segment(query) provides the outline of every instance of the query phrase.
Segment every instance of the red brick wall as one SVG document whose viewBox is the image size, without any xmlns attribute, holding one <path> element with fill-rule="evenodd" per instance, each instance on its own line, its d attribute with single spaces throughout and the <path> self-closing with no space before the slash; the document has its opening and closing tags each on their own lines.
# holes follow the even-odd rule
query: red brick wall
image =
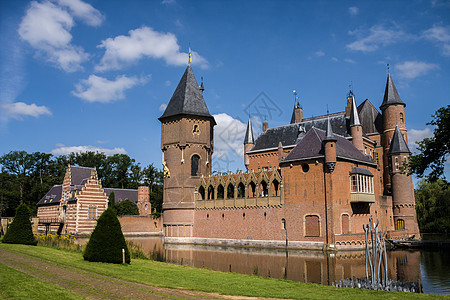
<svg viewBox="0 0 450 300">
<path fill-rule="evenodd" d="M 162 233 L 162 218 L 155 218 L 148 216 L 120 216 L 119 218 L 122 228 L 122 232 L 125 234 L 131 234 L 136 233 L 134 234 L 156 233 Z"/>
</svg>

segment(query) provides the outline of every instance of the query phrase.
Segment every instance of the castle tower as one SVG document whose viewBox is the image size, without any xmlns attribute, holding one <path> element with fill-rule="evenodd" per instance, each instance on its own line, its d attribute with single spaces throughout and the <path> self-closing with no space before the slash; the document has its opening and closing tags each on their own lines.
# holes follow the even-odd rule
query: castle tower
<svg viewBox="0 0 450 300">
<path fill-rule="evenodd" d="M 350 126 L 352 139 L 352 143 L 357 149 L 363 153 L 364 153 L 363 139 L 362 136 L 362 125 L 361 125 L 358 113 L 354 96 L 352 94 L 352 100 L 350 118 Z"/>
<path fill-rule="evenodd" d="M 254 138 L 252 126 L 250 116 L 249 117 L 246 132 L 244 140 L 244 163 L 246 167 L 247 171 L 248 170 L 249 162 L 249 156 L 247 153 L 254 145 Z"/>
<path fill-rule="evenodd" d="M 159 119 L 161 123 L 161 137 L 162 161 L 164 168 L 164 185 L 163 200 L 164 234 L 168 237 L 192 237 L 195 204 L 194 197 L 195 188 L 201 176 L 208 176 L 211 172 L 211 158 L 213 151 L 213 128 L 216 124 L 214 118 L 210 115 L 202 94 L 204 87 L 199 87 L 190 65 L 188 65 L 164 113 Z"/>
<path fill-rule="evenodd" d="M 298 123 L 303 121 L 303 110 L 301 105 L 297 102 L 296 102 L 294 106 L 294 107 L 291 119 L 291 124 Z"/>
<path fill-rule="evenodd" d="M 404 169 L 405 168 L 410 156 L 410 152 L 405 140 L 400 130 L 398 124 L 394 131 L 388 155 L 390 172 L 392 187 L 392 195 L 393 211 L 394 225 L 396 230 L 405 230 L 409 233 L 417 233 L 419 232 L 415 208 L 414 188 L 413 186 L 412 177 L 405 174 Z"/>
<path fill-rule="evenodd" d="M 397 123 L 406 143 L 407 141 L 405 114 L 405 108 L 406 104 L 401 100 L 390 74 L 389 72 L 387 79 L 383 101 L 380 107 L 382 112 L 383 124 L 383 131 L 381 139 L 381 143 L 383 147 L 384 155 L 383 154 L 384 176 L 384 182 L 385 194 L 389 194 L 392 192 L 391 179 L 389 174 L 388 157 L 388 153 L 390 148 L 390 144 L 393 137 Z"/>
<path fill-rule="evenodd" d="M 330 118 L 328 118 L 327 122 L 326 135 L 324 140 L 323 140 L 325 156 L 325 164 L 326 172 L 331 174 L 334 170 L 336 163 L 336 139 L 333 135 L 331 124 L 330 122 Z"/>
</svg>

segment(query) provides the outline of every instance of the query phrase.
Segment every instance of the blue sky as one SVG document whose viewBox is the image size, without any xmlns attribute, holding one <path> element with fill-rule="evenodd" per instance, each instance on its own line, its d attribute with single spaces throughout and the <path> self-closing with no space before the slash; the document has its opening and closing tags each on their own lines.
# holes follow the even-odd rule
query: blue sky
<svg viewBox="0 0 450 300">
<path fill-rule="evenodd" d="M 450 1 L 187 1 L 173 0 L 155 1 L 81 0 L 23 1 L 0 0 L 0 154 L 18 150 L 48 152 L 56 155 L 89 150 L 128 154 L 143 165 L 154 164 L 161 167 L 160 123 L 157 119 L 162 113 L 187 65 L 189 42 L 193 53 L 192 66 L 198 81 L 203 77 L 205 88 L 204 97 L 210 111 L 216 118 L 214 169 L 221 171 L 243 169 L 242 144 L 248 113 L 252 114 L 256 133 L 261 131 L 261 121 L 266 117 L 270 127 L 287 124 L 290 120 L 296 89 L 306 117 L 326 114 L 327 108 L 332 112 L 344 111 L 350 83 L 358 105 L 367 98 L 377 107 L 381 104 L 387 75 L 387 63 L 402 100 L 407 104 L 406 117 L 410 147 L 414 148 L 413 142 L 431 134 L 433 129 L 425 125 L 439 107 L 450 104 Z"/>
</svg>

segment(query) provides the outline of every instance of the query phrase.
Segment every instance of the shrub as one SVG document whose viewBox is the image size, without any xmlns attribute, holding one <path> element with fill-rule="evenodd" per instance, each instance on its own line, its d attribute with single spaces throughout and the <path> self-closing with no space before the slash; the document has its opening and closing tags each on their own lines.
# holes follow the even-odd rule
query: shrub
<svg viewBox="0 0 450 300">
<path fill-rule="evenodd" d="M 115 206 L 117 213 L 117 215 L 121 216 L 124 215 L 139 215 L 139 210 L 136 204 L 133 202 L 127 199 L 123 201 L 122 201 Z"/>
<path fill-rule="evenodd" d="M 24 204 L 20 204 L 17 208 L 15 217 L 13 221 L 9 227 L 2 241 L 4 243 L 17 244 L 34 245 L 38 244 L 33 234 L 30 219 L 30 211 L 28 207 Z"/>
<path fill-rule="evenodd" d="M 122 232 L 120 223 L 113 208 L 109 208 L 98 218 L 97 225 L 92 233 L 88 242 L 83 256 L 85 260 L 96 262 L 102 262 L 115 263 L 119 264 L 122 263 L 122 249 L 125 249 L 125 262 L 129 264 L 130 262 L 130 254 Z"/>
</svg>

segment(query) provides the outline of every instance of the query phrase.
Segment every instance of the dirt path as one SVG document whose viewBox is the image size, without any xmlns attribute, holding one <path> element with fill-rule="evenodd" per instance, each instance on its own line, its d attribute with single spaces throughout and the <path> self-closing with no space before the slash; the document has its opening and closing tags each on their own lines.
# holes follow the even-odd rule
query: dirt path
<svg viewBox="0 0 450 300">
<path fill-rule="evenodd" d="M 160 288 L 112 278 L 72 267 L 66 266 L 62 266 L 56 263 L 39 259 L 25 254 L 6 251 L 0 248 L 0 263 L 22 272 L 36 277 L 42 280 L 53 283 L 73 292 L 80 294 L 90 299 L 163 299 L 172 298 L 195 299 L 256 299 L 258 298 L 227 296 L 217 294 L 178 289 Z"/>
</svg>

